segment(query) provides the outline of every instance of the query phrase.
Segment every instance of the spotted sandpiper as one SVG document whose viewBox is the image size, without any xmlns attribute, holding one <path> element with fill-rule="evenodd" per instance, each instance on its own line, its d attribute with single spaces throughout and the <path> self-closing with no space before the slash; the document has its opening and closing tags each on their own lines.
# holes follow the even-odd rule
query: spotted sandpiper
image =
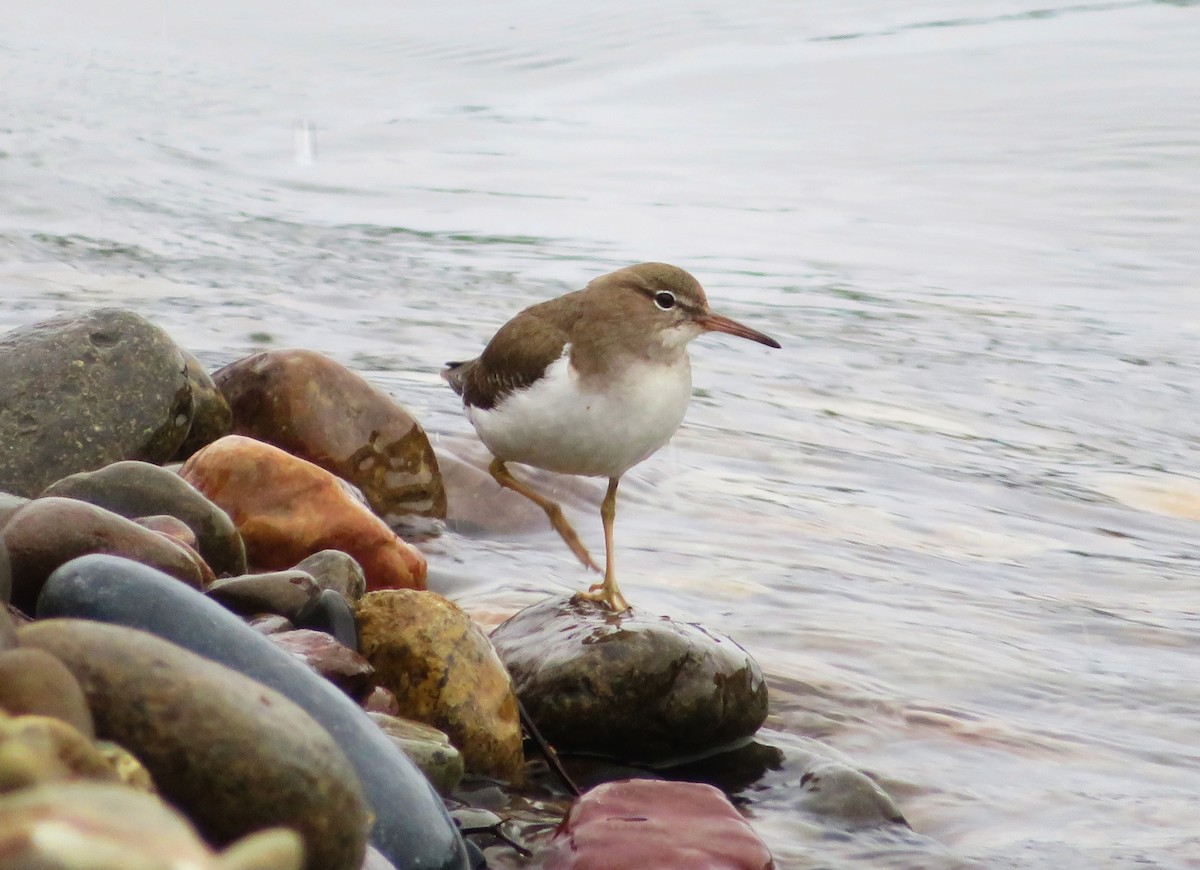
<svg viewBox="0 0 1200 870">
<path fill-rule="evenodd" d="M 599 570 L 558 504 L 513 477 L 505 463 L 516 462 L 560 473 L 609 478 L 601 509 L 606 551 L 604 581 L 575 597 L 599 601 L 618 613 L 629 608 L 615 578 L 613 534 L 617 488 L 622 474 L 660 449 L 679 427 L 691 397 L 691 369 L 686 344 L 704 332 L 721 332 L 780 348 L 773 338 L 710 310 L 703 287 L 687 270 L 661 263 L 640 263 L 594 279 L 582 290 L 527 307 L 499 329 L 476 360 L 448 363 L 442 375 L 462 398 L 469 419 L 494 458 L 488 471 L 499 484 L 532 500 L 544 510 L 553 526 L 584 566 Z"/>
</svg>

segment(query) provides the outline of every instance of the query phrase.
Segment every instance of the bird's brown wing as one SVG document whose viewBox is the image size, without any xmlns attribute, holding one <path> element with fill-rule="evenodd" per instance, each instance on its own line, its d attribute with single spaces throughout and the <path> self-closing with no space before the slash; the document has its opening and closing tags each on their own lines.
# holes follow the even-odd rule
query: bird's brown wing
<svg viewBox="0 0 1200 870">
<path fill-rule="evenodd" d="M 501 327 L 478 358 L 466 362 L 448 363 L 442 375 L 467 404 L 484 409 L 492 408 L 513 392 L 526 388 L 543 375 L 547 368 L 561 356 L 568 339 L 568 325 L 554 315 L 554 310 L 544 311 L 542 305 L 536 305 L 523 311 Z"/>
</svg>

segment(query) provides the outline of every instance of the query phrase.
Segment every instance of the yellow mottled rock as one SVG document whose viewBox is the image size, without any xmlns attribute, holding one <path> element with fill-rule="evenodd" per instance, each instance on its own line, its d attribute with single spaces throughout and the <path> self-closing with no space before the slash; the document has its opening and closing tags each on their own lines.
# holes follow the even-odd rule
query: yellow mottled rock
<svg viewBox="0 0 1200 870">
<path fill-rule="evenodd" d="M 383 590 L 367 594 L 357 604 L 356 611 L 360 635 L 360 650 L 376 670 L 374 681 L 394 693 L 403 716 L 430 724 L 444 731 L 462 754 L 467 771 L 514 780 L 520 779 L 523 763 L 520 725 L 516 699 L 508 673 L 485 635 L 459 607 L 434 593 L 410 590 Z"/>
<path fill-rule="evenodd" d="M 22 789 L 42 783 L 76 779 L 117 780 L 117 774 L 110 763 L 88 738 L 62 720 L 49 716 L 27 715 L 12 717 L 0 713 L 0 793 Z"/>
</svg>

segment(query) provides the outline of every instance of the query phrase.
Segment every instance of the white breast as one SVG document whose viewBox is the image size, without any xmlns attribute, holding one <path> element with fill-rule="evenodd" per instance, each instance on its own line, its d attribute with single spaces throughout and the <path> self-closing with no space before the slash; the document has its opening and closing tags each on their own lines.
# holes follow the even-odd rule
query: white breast
<svg viewBox="0 0 1200 870">
<path fill-rule="evenodd" d="M 617 380 L 604 382 L 604 390 L 595 389 L 572 369 L 565 352 L 534 385 L 509 395 L 496 407 L 486 410 L 467 406 L 467 414 L 484 444 L 500 459 L 528 464 L 556 472 L 590 476 L 618 477 L 666 444 L 683 419 L 691 394 L 690 361 L 684 352 L 673 365 L 636 363 Z"/>
</svg>

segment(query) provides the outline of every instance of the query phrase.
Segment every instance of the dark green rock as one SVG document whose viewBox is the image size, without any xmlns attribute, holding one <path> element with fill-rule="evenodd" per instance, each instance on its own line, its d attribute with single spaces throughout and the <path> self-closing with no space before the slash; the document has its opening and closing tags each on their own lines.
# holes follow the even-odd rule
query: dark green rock
<svg viewBox="0 0 1200 870">
<path fill-rule="evenodd" d="M 175 456 L 175 461 L 182 462 L 199 450 L 231 432 L 232 428 L 232 412 L 228 403 L 202 364 L 191 353 L 184 351 L 187 367 L 186 372 L 193 397 L 194 409 L 190 430 Z"/>
<path fill-rule="evenodd" d="M 159 466 L 139 461 L 120 461 L 91 472 L 82 472 L 68 476 L 50 485 L 41 495 L 67 497 L 91 503 L 130 519 L 165 514 L 183 521 L 196 536 L 197 550 L 217 576 L 238 576 L 246 571 L 246 555 L 242 539 L 229 515 L 176 474 Z"/>
<path fill-rule="evenodd" d="M 34 496 L 55 480 L 78 471 L 95 469 L 121 459 L 139 459 L 160 464 L 174 456 L 191 426 L 193 404 L 183 353 L 163 330 L 132 311 L 104 307 L 81 315 L 68 315 L 21 327 L 0 336 L 0 457 L 0 489 L 24 496 Z"/>
<path fill-rule="evenodd" d="M 718 751 L 754 733 L 767 717 L 768 690 L 760 667 L 740 645 L 698 626 L 632 610 L 617 615 L 596 602 L 553 599 L 525 608 L 495 629 L 490 638 L 512 676 L 519 698 L 546 739 L 559 750 L 598 754 L 633 762 L 663 764 L 690 756 Z"/>
</svg>

